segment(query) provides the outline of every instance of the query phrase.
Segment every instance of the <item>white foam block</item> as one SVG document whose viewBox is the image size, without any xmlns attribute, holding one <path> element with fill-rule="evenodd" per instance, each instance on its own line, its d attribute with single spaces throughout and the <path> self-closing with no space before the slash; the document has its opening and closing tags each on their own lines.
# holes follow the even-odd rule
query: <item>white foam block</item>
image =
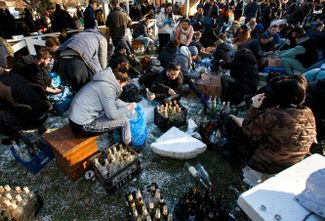
<svg viewBox="0 0 325 221">
<path fill-rule="evenodd" d="M 151 145 L 151 149 L 156 153 L 163 156 L 172 158 L 181 159 L 190 159 L 195 157 L 199 154 L 205 152 L 207 145 L 202 142 L 194 138 L 175 127 L 172 127 L 165 133 L 153 143 Z"/>
<path fill-rule="evenodd" d="M 154 122 L 154 111 L 155 107 L 159 105 L 159 103 L 154 101 L 148 101 L 147 99 L 143 99 L 136 105 L 140 105 L 142 110 L 145 113 L 146 119 L 147 124 L 150 123 Z"/>
<path fill-rule="evenodd" d="M 325 157 L 318 154 L 314 154 L 309 157 L 260 184 L 241 194 L 237 202 L 238 204 L 253 221 L 273 221 L 277 220 L 288 221 L 300 221 L 305 220 L 305 217 L 311 212 L 306 209 L 296 202 L 295 197 L 302 192 L 303 192 L 306 186 L 306 182 L 310 174 L 325 167 Z M 313 220 L 325 220 L 315 214 L 307 219 L 308 221 Z"/>
</svg>

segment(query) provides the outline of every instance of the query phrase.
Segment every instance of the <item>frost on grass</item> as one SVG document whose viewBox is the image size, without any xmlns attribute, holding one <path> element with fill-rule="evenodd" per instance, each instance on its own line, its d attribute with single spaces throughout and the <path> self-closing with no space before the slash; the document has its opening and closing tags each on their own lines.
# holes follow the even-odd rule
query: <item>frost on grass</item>
<svg viewBox="0 0 325 221">
<path fill-rule="evenodd" d="M 182 195 L 195 183 L 184 166 L 185 161 L 170 159 L 161 157 L 151 152 L 150 148 L 150 144 L 163 134 L 154 123 L 148 124 L 148 137 L 146 146 L 142 152 L 143 156 L 143 161 L 142 172 L 135 178 L 115 192 L 108 194 L 104 188 L 96 181 L 85 180 L 83 177 L 79 180 L 75 182 L 70 181 L 56 166 L 55 160 L 51 161 L 42 171 L 35 175 L 16 162 L 10 151 L 10 146 L 1 145 L 0 150 L 0 173 L 1 181 L 0 185 L 10 184 L 12 186 L 29 186 L 31 190 L 38 191 L 44 200 L 44 205 L 39 214 L 38 218 L 43 221 L 60 220 L 112 220 L 117 221 L 122 220 L 126 220 L 128 216 L 128 211 L 125 205 L 125 194 L 136 189 L 144 188 L 152 182 L 156 182 L 160 187 L 162 196 L 166 199 L 167 205 L 171 211 Z M 229 191 L 228 186 L 232 185 L 236 186 L 241 185 L 240 171 L 234 169 L 218 155 L 214 152 L 208 151 L 189 161 L 191 164 L 202 163 L 210 174 L 217 187 L 217 193 L 225 195 L 234 211 L 236 207 L 236 196 Z M 202 106 L 195 97 L 189 97 L 185 99 L 183 97 L 180 102 L 184 107 L 188 108 L 188 119 L 191 118 L 198 124 L 202 121 L 202 115 L 198 114 L 202 108 Z M 62 116 L 50 116 L 45 125 L 49 132 L 68 124 L 67 112 Z M 112 140 L 110 134 L 104 134 L 98 141 L 99 150 L 111 145 Z M 186 126 L 179 128 L 186 132 Z"/>
</svg>

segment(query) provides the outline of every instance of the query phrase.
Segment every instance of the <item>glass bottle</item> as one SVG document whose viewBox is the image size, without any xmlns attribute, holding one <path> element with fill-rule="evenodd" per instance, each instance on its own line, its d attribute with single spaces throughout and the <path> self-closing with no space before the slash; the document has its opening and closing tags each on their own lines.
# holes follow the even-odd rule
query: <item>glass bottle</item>
<svg viewBox="0 0 325 221">
<path fill-rule="evenodd" d="M 11 187 L 9 185 L 5 185 L 4 189 L 6 193 L 11 193 Z"/>
<path fill-rule="evenodd" d="M 201 174 L 201 176 L 209 185 L 210 186 L 212 187 L 213 185 L 211 179 L 209 175 L 205 169 L 201 164 L 197 164 L 196 167 L 197 171 Z"/>
<path fill-rule="evenodd" d="M 19 208 L 16 203 L 12 203 L 11 205 L 12 209 L 12 214 L 13 220 L 20 220 L 23 215 L 23 210 L 20 206 Z"/>
<path fill-rule="evenodd" d="M 34 206 L 36 203 L 36 201 L 34 193 L 30 191 L 28 187 L 26 186 L 24 187 L 23 188 L 23 199 L 25 199 L 27 203 L 28 204 L 29 204 Z"/>
<path fill-rule="evenodd" d="M 168 215 L 167 221 L 173 221 L 173 215 L 174 214 L 170 213 Z"/>
<path fill-rule="evenodd" d="M 5 191 L 4 187 L 2 186 L 0 186 L 0 195 L 3 195 Z"/>
<path fill-rule="evenodd" d="M 7 199 L 5 199 L 3 204 L 4 206 L 4 212 L 3 210 L 4 217 L 8 219 L 8 220 L 12 220 L 13 219 L 12 212 L 13 214 L 13 210 L 11 206 L 11 202 Z"/>
<path fill-rule="evenodd" d="M 19 207 L 26 208 L 27 205 L 27 201 L 25 199 L 24 201 L 20 194 L 17 194 L 15 197 L 16 202 Z"/>
<path fill-rule="evenodd" d="M 16 194 L 20 194 L 22 191 L 21 187 L 17 186 L 15 188 Z"/>
<path fill-rule="evenodd" d="M 154 219 L 152 220 L 159 221 L 161 220 L 161 214 L 160 209 L 156 209 Z"/>
<path fill-rule="evenodd" d="M 163 213 L 162 211 L 163 219 L 163 220 L 167 221 L 168 219 L 168 214 L 169 216 L 168 209 L 167 205 L 164 205 L 163 208 Z"/>
</svg>

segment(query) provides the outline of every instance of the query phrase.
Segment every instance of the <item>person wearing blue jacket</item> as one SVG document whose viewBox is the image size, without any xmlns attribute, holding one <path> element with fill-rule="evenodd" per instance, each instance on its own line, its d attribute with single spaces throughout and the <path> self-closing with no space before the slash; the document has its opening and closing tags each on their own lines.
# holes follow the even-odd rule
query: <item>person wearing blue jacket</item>
<svg viewBox="0 0 325 221">
<path fill-rule="evenodd" d="M 85 10 L 83 15 L 84 17 L 84 27 L 85 29 L 92 28 L 96 28 L 97 26 L 96 15 L 95 11 L 98 5 L 98 1 L 96 0 L 89 0 L 89 4 L 87 8 Z"/>
</svg>

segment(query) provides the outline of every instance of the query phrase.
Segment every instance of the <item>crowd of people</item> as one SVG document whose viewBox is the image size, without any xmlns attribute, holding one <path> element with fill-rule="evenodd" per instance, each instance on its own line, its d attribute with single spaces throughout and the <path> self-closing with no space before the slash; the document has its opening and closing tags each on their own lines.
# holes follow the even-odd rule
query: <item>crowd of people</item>
<svg viewBox="0 0 325 221">
<path fill-rule="evenodd" d="M 44 132 L 43 124 L 47 117 L 48 113 L 57 114 L 48 96 L 62 93 L 65 88 L 54 84 L 49 73 L 56 72 L 62 79 L 63 85 L 70 88 L 74 98 L 70 104 L 69 117 L 71 128 L 77 133 L 87 136 L 120 128 L 122 140 L 127 144 L 131 143 L 130 126 L 127 113 L 135 109 L 136 103 L 131 99 L 121 100 L 121 95 L 130 78 L 138 77 L 146 98 L 159 101 L 167 97 L 184 93 L 185 83 L 196 95 L 201 96 L 195 85 L 201 74 L 197 67 L 201 64 L 203 57 L 210 56 L 209 74 L 219 75 L 229 69 L 229 73 L 221 76 L 222 100 L 238 106 L 253 99 L 239 130 L 231 132 L 237 136 L 229 136 L 229 143 L 247 165 L 256 170 L 270 174 L 276 173 L 302 160 L 309 152 L 311 145 L 319 140 L 325 139 L 325 58 L 324 3 L 317 0 L 291 1 L 283 2 L 279 0 L 251 0 L 247 4 L 243 1 L 222 1 L 208 0 L 199 4 L 194 15 L 187 18 L 175 15 L 180 12 L 180 5 L 168 3 L 156 6 L 145 0 L 141 5 L 130 5 L 130 17 L 118 0 L 110 0 L 110 12 L 105 21 L 98 7 L 100 3 L 96 0 L 89 0 L 89 6 L 83 11 L 78 7 L 74 18 L 58 4 L 52 15 L 47 14 L 43 16 L 51 17 L 49 30 L 62 32 L 59 38 L 46 38 L 46 46 L 41 48 L 36 55 L 16 56 L 5 38 L 23 30 L 2 22 L 15 22 L 6 11 L 0 11 L 0 36 L 1 53 L 0 64 L 0 117 L 1 133 L 16 138 L 21 130 L 28 128 L 38 128 L 40 132 Z M 134 39 L 143 43 L 146 52 L 150 52 L 150 45 L 157 44 L 157 58 L 144 57 L 140 63 L 127 36 L 128 29 L 132 29 Z M 26 8 L 23 23 L 26 30 L 21 33 L 30 34 L 41 27 Z M 84 31 L 71 35 L 65 31 L 69 28 L 74 28 L 83 23 Z M 268 72 L 267 86 L 260 87 L 260 72 Z M 149 27 L 149 21 L 155 17 L 158 33 L 155 37 Z M 98 25 L 107 25 L 112 45 L 107 37 L 99 31 Z M 136 20 L 140 20 L 134 29 L 132 22 Z M 243 145 L 238 145 L 238 137 Z"/>
</svg>

